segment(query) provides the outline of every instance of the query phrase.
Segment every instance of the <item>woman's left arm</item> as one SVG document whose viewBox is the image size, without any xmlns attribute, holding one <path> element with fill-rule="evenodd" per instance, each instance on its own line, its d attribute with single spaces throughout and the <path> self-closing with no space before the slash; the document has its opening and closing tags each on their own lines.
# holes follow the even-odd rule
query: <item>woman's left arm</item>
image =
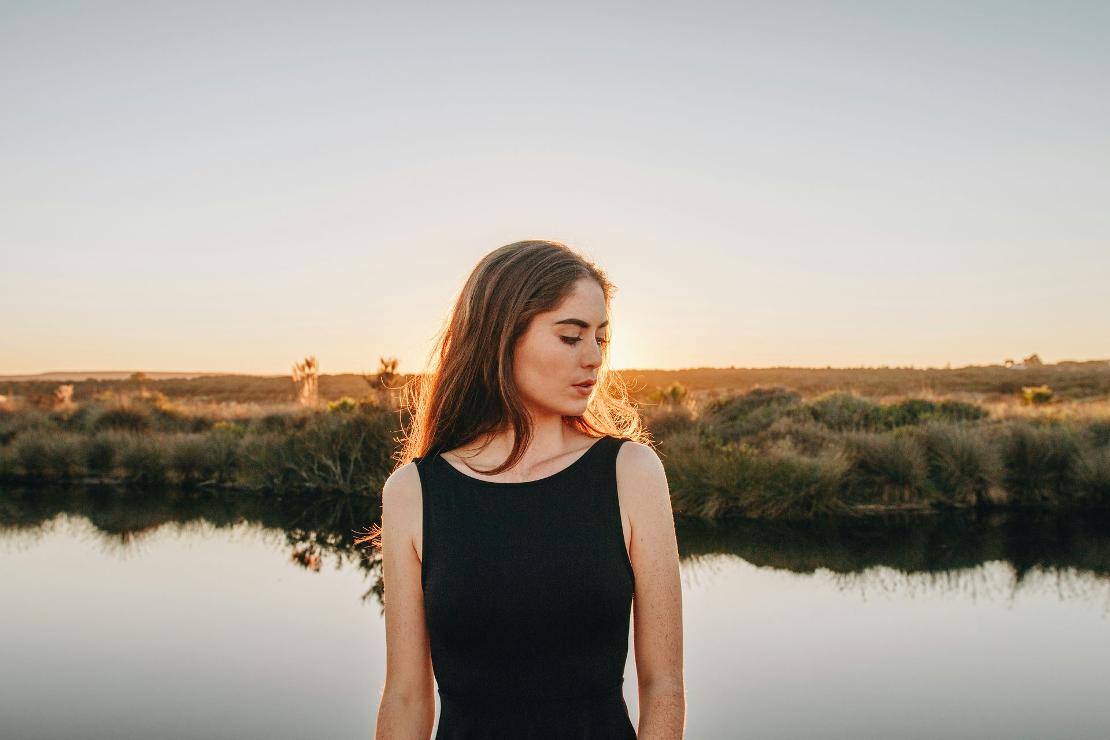
<svg viewBox="0 0 1110 740">
<path fill-rule="evenodd" d="M 684 737 L 686 708 L 683 659 L 682 597 L 677 544 L 669 490 L 663 465 L 653 448 L 630 440 L 620 447 L 617 458 L 617 481 L 621 500 L 628 513 L 631 527 L 630 556 L 635 578 L 633 629 L 639 696 L 638 740 L 680 740 Z"/>
</svg>

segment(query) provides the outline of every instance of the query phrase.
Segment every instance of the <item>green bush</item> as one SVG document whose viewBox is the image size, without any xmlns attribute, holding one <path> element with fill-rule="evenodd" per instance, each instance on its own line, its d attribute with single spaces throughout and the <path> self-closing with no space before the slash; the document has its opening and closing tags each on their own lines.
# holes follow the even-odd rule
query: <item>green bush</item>
<svg viewBox="0 0 1110 740">
<path fill-rule="evenodd" d="M 0 446 L 0 480 L 15 478 L 19 476 L 21 472 L 20 466 L 17 459 L 14 447 L 10 445 Z"/>
<path fill-rule="evenodd" d="M 136 407 L 117 407 L 105 410 L 96 418 L 93 427 L 93 431 L 118 430 L 134 432 L 146 431 L 151 425 L 149 414 L 143 409 Z"/>
<path fill-rule="evenodd" d="M 874 433 L 856 433 L 846 437 L 844 441 L 844 452 L 846 456 L 846 479 L 853 500 L 863 503 L 879 503 L 888 504 L 927 500 L 927 468 L 925 456 L 921 448 L 910 435 L 895 433 L 878 434 Z"/>
<path fill-rule="evenodd" d="M 359 408 L 359 404 L 357 400 L 349 396 L 344 396 L 336 400 L 328 403 L 326 407 L 327 411 L 334 413 L 336 412 L 343 413 L 354 411 Z"/>
<path fill-rule="evenodd" d="M 30 478 L 41 478 L 46 477 L 49 467 L 50 454 L 49 449 L 49 436 L 41 432 L 26 432 L 17 437 L 13 443 L 15 458 L 23 475 Z"/>
<path fill-rule="evenodd" d="M 737 442 L 767 429 L 780 418 L 798 413 L 802 408 L 800 395 L 792 390 L 778 387 L 766 388 L 755 388 L 743 394 L 710 402 L 705 409 L 704 422 L 709 432 L 724 442 Z"/>
<path fill-rule="evenodd" d="M 1043 404 L 1051 401 L 1054 394 L 1052 389 L 1046 385 L 1038 386 L 1023 386 L 1022 391 L 1023 397 L 1027 404 Z"/>
<path fill-rule="evenodd" d="M 192 484 L 199 478 L 209 478 L 215 467 L 209 462 L 208 453 L 209 449 L 204 435 L 196 434 L 179 434 L 169 438 L 170 458 L 169 466 L 184 484 Z"/>
<path fill-rule="evenodd" d="M 131 482 L 139 484 L 157 485 L 164 484 L 168 478 L 169 456 L 164 438 L 141 435 L 131 435 L 119 455 L 119 465 Z"/>
<path fill-rule="evenodd" d="M 1001 438 L 1001 455 L 1004 466 L 1003 481 L 1015 503 L 1057 503 L 1071 492 L 1074 486 L 1078 448 L 1075 436 L 1069 429 L 1061 426 L 1038 427 L 1027 423 L 1014 423 Z"/>
<path fill-rule="evenodd" d="M 85 458 L 83 452 L 83 437 L 77 434 L 64 432 L 57 432 L 48 438 L 47 449 L 47 471 L 53 477 L 67 479 L 82 477 L 86 472 Z"/>
<path fill-rule="evenodd" d="M 1088 447 L 1082 450 L 1077 460 L 1076 473 L 1077 482 L 1080 492 L 1084 499 L 1090 503 L 1103 506 L 1110 505 L 1110 447 Z"/>
<path fill-rule="evenodd" d="M 98 476 L 110 476 L 114 470 L 119 447 L 119 440 L 108 434 L 101 433 L 84 439 L 83 448 L 84 461 L 87 469 L 90 474 Z"/>
<path fill-rule="evenodd" d="M 880 426 L 881 412 L 879 404 L 851 393 L 843 392 L 835 392 L 818 397 L 809 406 L 810 413 L 815 421 L 831 429 L 838 431 L 862 431 L 874 429 Z"/>
<path fill-rule="evenodd" d="M 928 481 L 943 499 L 958 504 L 980 505 L 989 502 L 989 494 L 1000 478 L 1001 464 L 995 448 L 981 431 L 956 424 L 931 423 L 921 428 L 921 440 L 926 456 Z"/>
<path fill-rule="evenodd" d="M 654 439 L 660 441 L 676 433 L 691 430 L 697 428 L 697 422 L 688 408 L 684 407 L 672 407 L 656 411 L 644 420 Z"/>
</svg>

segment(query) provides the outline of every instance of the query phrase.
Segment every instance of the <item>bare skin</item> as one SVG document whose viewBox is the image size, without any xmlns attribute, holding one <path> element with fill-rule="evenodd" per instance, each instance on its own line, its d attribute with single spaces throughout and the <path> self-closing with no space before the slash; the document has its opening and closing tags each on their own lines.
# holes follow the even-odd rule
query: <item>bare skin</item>
<svg viewBox="0 0 1110 740">
<path fill-rule="evenodd" d="M 635 577 L 633 629 L 640 706 L 638 737 L 644 740 L 676 740 L 684 736 L 686 710 L 683 665 L 682 605 L 677 548 L 669 492 L 663 465 L 651 447 L 630 441 L 621 446 L 616 461 L 618 492 L 624 538 Z M 474 471 L 494 468 L 508 457 L 513 441 L 512 429 L 443 454 L 445 460 L 469 476 L 497 482 L 521 482 L 546 477 L 570 465 L 597 441 L 566 426 L 561 417 L 582 414 L 589 400 L 572 386 L 596 376 L 608 330 L 603 293 L 595 281 L 583 279 L 558 309 L 536 316 L 514 349 L 514 380 L 533 418 L 533 437 L 519 464 L 493 477 Z M 379 740 L 429 739 L 434 722 L 434 684 L 420 576 L 423 543 L 421 485 L 414 463 L 396 469 L 383 488 L 382 536 L 386 634 L 386 679 L 380 703 L 375 737 Z M 568 318 L 581 320 L 586 326 L 558 322 Z"/>
</svg>

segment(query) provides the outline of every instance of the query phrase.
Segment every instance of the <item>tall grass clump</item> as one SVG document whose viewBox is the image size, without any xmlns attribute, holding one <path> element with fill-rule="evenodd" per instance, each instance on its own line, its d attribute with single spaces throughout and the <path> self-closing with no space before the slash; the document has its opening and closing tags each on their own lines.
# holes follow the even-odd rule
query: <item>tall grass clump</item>
<svg viewBox="0 0 1110 740">
<path fill-rule="evenodd" d="M 761 453 L 745 445 L 725 444 L 705 439 L 694 432 L 680 432 L 668 438 L 664 450 L 664 460 L 667 470 L 675 514 L 711 520 L 739 516 L 755 518 L 802 518 L 841 510 L 840 489 L 844 471 L 844 458 L 835 452 L 812 458 L 787 449 L 775 450 L 769 454 Z"/>
<path fill-rule="evenodd" d="M 1081 451 L 1077 460 L 1076 473 L 1076 481 L 1080 494 L 1086 502 L 1100 506 L 1110 506 L 1110 447 L 1106 446 L 1099 447 L 1089 446 Z"/>
<path fill-rule="evenodd" d="M 998 484 L 1003 469 L 996 449 L 982 431 L 976 428 L 957 424 L 929 423 L 921 429 L 920 436 L 925 454 L 928 480 L 941 499 L 950 503 L 976 506 L 991 503 L 1002 503 L 1004 499 Z"/>
<path fill-rule="evenodd" d="M 83 454 L 87 471 L 91 475 L 103 477 L 110 477 L 115 469 L 115 465 L 119 452 L 122 448 L 121 435 L 109 433 L 99 433 L 83 439 Z"/>
<path fill-rule="evenodd" d="M 209 449 L 206 443 L 206 434 L 176 434 L 167 438 L 169 453 L 169 466 L 183 485 L 191 485 L 202 479 L 212 479 L 214 468 L 208 456 Z"/>
<path fill-rule="evenodd" d="M 165 438 L 142 435 L 128 435 L 119 456 L 119 466 L 124 472 L 129 482 L 144 485 L 163 485 L 168 479 L 170 454 Z"/>
<path fill-rule="evenodd" d="M 1015 504 L 1043 503 L 1061 503 L 1074 489 L 1078 447 L 1075 434 L 1068 428 L 1062 425 L 1035 426 L 1024 422 L 1016 422 L 1000 437 L 1001 455 L 1004 464 L 1003 481 Z"/>
<path fill-rule="evenodd" d="M 303 429 L 282 433 L 253 433 L 244 439 L 242 449 L 242 478 L 255 486 L 276 490 L 306 489 L 346 493 L 379 491 L 392 469 L 397 426 L 395 415 L 390 411 L 374 407 L 362 407 L 354 411 L 339 410 L 311 415 Z"/>
<path fill-rule="evenodd" d="M 888 505 L 927 501 L 928 497 L 926 458 L 923 451 L 910 434 L 858 432 L 845 436 L 842 443 L 846 461 L 846 483 L 852 500 L 859 503 L 881 504 Z"/>
<path fill-rule="evenodd" d="M 56 478 L 64 479 L 81 477 L 85 471 L 84 457 L 82 453 L 82 439 L 79 435 L 63 432 L 49 432 L 40 430 L 21 433 L 12 443 L 16 468 L 25 477 L 33 479 Z"/>
</svg>

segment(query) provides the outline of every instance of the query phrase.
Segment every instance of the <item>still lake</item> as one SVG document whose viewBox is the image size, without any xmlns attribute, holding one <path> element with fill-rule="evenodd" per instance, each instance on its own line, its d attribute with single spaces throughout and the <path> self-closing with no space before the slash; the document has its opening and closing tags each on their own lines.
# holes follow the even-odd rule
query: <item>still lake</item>
<svg viewBox="0 0 1110 740">
<path fill-rule="evenodd" d="M 1110 738 L 1110 513 L 963 513 L 904 518 L 787 523 L 741 521 L 715 525 L 679 522 L 682 573 L 689 738 Z M 378 505 L 361 500 L 64 488 L 0 491 L 0 737 L 27 740 L 43 738 L 371 738 L 385 667 L 380 564 L 351 546 L 352 534 L 372 522 Z M 630 644 L 624 691 L 634 721 L 637 716 L 635 665 Z"/>
</svg>

